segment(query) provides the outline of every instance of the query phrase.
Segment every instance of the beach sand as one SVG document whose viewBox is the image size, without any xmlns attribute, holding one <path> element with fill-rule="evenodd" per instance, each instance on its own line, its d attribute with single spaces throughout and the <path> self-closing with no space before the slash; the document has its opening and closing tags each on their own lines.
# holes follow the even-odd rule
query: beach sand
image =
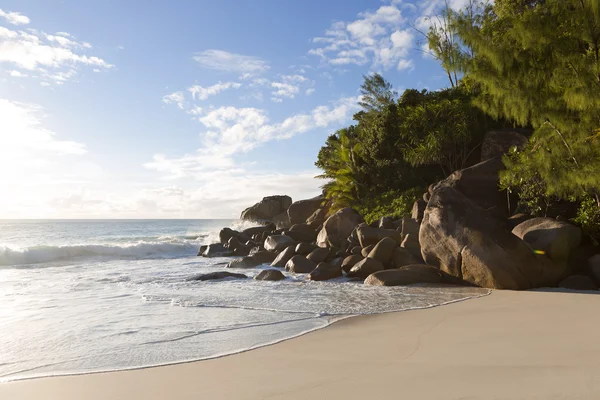
<svg viewBox="0 0 600 400">
<path fill-rule="evenodd" d="M 0 399 L 71 400 L 148 399 L 436 399 L 524 399 L 531 400 L 570 399 L 600 399 L 600 295 L 557 292 L 524 292 L 494 291 L 491 295 L 435 308 L 352 318 L 336 323 L 329 327 L 285 342 L 238 354 L 211 360 L 137 370 L 66 377 L 44 378 L 0 384 Z"/>
</svg>

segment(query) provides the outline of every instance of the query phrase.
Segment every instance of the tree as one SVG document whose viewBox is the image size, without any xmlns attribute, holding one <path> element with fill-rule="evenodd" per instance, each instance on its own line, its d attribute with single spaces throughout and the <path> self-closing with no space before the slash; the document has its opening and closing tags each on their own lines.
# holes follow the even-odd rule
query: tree
<svg viewBox="0 0 600 400">
<path fill-rule="evenodd" d="M 376 73 L 369 76 L 363 76 L 364 80 L 363 84 L 361 86 L 360 91 L 362 98 L 359 104 L 363 108 L 365 112 L 375 111 L 380 112 L 386 107 L 394 103 L 397 94 L 393 89 L 392 85 L 380 75 Z"/>
<path fill-rule="evenodd" d="M 506 159 L 507 171 L 501 177 L 504 186 L 517 189 L 531 180 L 539 180 L 545 196 L 556 196 L 562 199 L 581 198 L 589 194 L 595 195 L 599 207 L 600 175 L 600 8 L 598 0 L 496 0 L 495 4 L 487 6 L 476 15 L 457 14 L 452 23 L 463 43 L 471 49 L 473 56 L 464 66 L 464 71 L 469 78 L 481 85 L 482 93 L 475 101 L 478 106 L 492 117 L 504 117 L 521 126 L 532 126 L 535 130 L 528 147 L 521 155 L 513 155 Z"/>
</svg>

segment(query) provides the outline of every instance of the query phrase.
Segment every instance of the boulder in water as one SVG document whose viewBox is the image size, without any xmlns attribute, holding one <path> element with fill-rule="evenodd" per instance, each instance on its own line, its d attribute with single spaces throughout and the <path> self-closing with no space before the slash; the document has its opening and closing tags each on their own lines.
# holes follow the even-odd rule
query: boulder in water
<svg viewBox="0 0 600 400">
<path fill-rule="evenodd" d="M 315 281 L 320 281 L 332 279 L 337 278 L 342 276 L 342 270 L 340 266 L 329 264 L 330 263 L 320 262 L 314 270 L 309 273 L 309 279 Z"/>
<path fill-rule="evenodd" d="M 345 248 L 347 244 L 347 240 L 356 226 L 364 221 L 361 215 L 355 210 L 351 208 L 345 208 L 338 211 L 327 219 L 324 224 L 317 237 L 317 245 L 320 247 L 328 247 Z"/>
<path fill-rule="evenodd" d="M 309 273 L 315 269 L 316 265 L 314 262 L 309 260 L 305 257 L 301 255 L 294 255 L 286 264 L 285 269 L 290 272 L 297 273 Z"/>
<path fill-rule="evenodd" d="M 212 258 L 213 257 L 229 257 L 233 255 L 233 251 L 229 250 L 231 249 L 225 248 L 222 244 L 218 243 L 215 243 L 217 244 L 212 244 L 208 245 L 202 255 L 204 257 Z"/>
<path fill-rule="evenodd" d="M 255 280 L 270 281 L 276 281 L 283 280 L 286 278 L 285 277 L 281 271 L 272 269 L 267 269 L 269 270 L 264 270 L 258 273 L 254 278 Z"/>
<path fill-rule="evenodd" d="M 243 279 L 248 277 L 243 274 L 238 273 L 234 273 L 226 271 L 217 271 L 219 272 L 214 272 L 194 275 L 186 280 L 191 281 L 199 281 L 216 280 L 228 278 L 234 278 Z"/>
<path fill-rule="evenodd" d="M 271 196 L 265 197 L 259 202 L 243 211 L 240 218 L 242 220 L 254 221 L 265 220 L 272 221 L 274 217 L 278 216 L 279 214 L 286 213 L 287 215 L 287 210 L 292 203 L 292 199 L 288 196 L 277 195 L 275 196 Z"/>
<path fill-rule="evenodd" d="M 375 272 L 367 277 L 364 283 L 368 285 L 381 286 L 402 286 L 423 283 L 441 283 L 443 279 L 441 271 L 437 268 L 431 266 L 414 264 L 412 265 L 408 265 L 397 269 L 393 269 Z"/>
<path fill-rule="evenodd" d="M 288 236 L 282 235 L 270 235 L 265 239 L 264 246 L 265 250 L 270 251 L 281 251 L 288 247 L 288 246 L 296 244 L 295 240 Z"/>
</svg>

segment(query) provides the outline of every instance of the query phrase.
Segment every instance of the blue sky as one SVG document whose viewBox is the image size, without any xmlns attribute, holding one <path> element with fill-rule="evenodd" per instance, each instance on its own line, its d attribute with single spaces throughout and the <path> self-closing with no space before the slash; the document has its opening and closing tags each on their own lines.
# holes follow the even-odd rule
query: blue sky
<svg viewBox="0 0 600 400">
<path fill-rule="evenodd" d="M 162 1 L 133 2 L 108 0 L 100 1 L 4 0 L 0 6 L 0 177 L 5 193 L 0 198 L 0 218 L 236 218 L 242 209 L 269 194 L 288 194 L 297 199 L 315 196 L 323 182 L 312 178 L 320 172 L 313 166 L 319 149 L 329 134 L 352 121 L 363 73 L 380 72 L 401 92 L 404 88 L 437 89 L 448 84 L 437 62 L 423 54 L 421 35 L 412 27 L 427 29 L 429 17 L 437 14 L 445 0 L 283 1 L 272 0 Z M 461 8 L 467 0 L 450 0 L 450 7 Z"/>
</svg>

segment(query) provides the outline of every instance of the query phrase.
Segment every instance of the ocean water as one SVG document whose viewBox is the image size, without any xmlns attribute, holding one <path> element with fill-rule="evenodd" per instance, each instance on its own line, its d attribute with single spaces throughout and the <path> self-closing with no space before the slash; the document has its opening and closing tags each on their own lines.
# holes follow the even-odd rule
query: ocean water
<svg viewBox="0 0 600 400">
<path fill-rule="evenodd" d="M 243 351 L 287 339 L 328 325 L 337 320 L 351 316 L 429 307 L 485 295 L 488 291 L 472 288 L 370 287 L 341 278 L 326 282 L 311 282 L 303 275 L 286 274 L 288 279 L 278 282 L 261 282 L 250 279 L 198 282 L 185 280 L 193 274 L 222 270 L 228 258 L 208 259 L 196 256 L 199 245 L 216 241 L 220 228 L 227 226 L 240 229 L 251 226 L 228 220 L 148 220 L 8 221 L 0 221 L 0 381 L 135 368 L 204 359 Z M 254 276 L 259 269 L 232 271 Z"/>
</svg>

